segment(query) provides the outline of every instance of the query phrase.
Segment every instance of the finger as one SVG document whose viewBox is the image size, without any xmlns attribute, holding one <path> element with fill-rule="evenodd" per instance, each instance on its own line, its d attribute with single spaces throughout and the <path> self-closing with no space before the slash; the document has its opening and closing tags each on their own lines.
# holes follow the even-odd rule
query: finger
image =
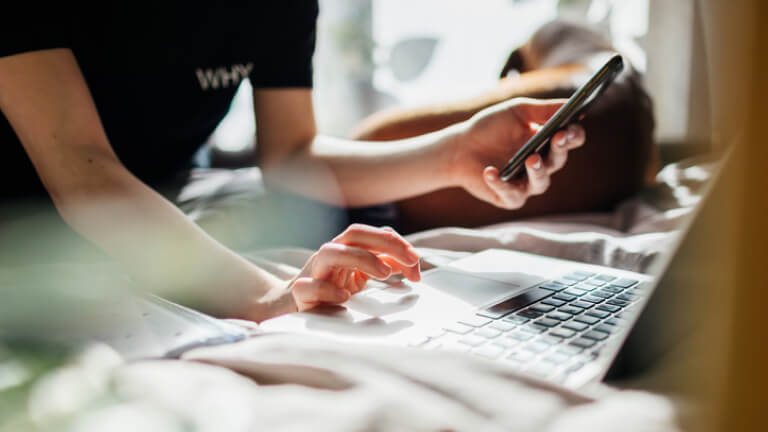
<svg viewBox="0 0 768 432">
<path fill-rule="evenodd" d="M 586 139 L 586 132 L 582 126 L 578 124 L 572 124 L 567 127 L 566 139 L 567 143 L 566 147 L 570 150 L 581 147 L 585 143 Z"/>
<path fill-rule="evenodd" d="M 543 100 L 539 99 L 530 99 L 527 98 L 519 100 L 519 106 L 516 112 L 521 121 L 528 124 L 532 123 L 543 124 L 557 112 L 568 99 L 547 99 Z"/>
<path fill-rule="evenodd" d="M 413 247 L 401 236 L 391 228 L 378 228 L 366 225 L 358 224 L 354 224 L 349 227 L 341 234 L 334 239 L 334 242 L 340 243 L 365 249 L 375 253 L 380 253 L 387 254 L 403 264 L 412 265 L 418 262 L 419 256 Z"/>
<path fill-rule="evenodd" d="M 322 303 L 329 303 L 336 304 L 345 302 L 350 298 L 351 294 L 347 291 L 328 282 L 316 279 L 306 277 L 297 279 L 292 286 L 292 293 L 300 311 L 308 309 Z"/>
<path fill-rule="evenodd" d="M 391 273 L 391 268 L 381 260 L 374 254 L 364 249 L 333 242 L 330 242 L 323 245 L 316 254 L 316 259 L 312 268 L 312 276 L 319 279 L 326 279 L 332 274 L 335 269 L 346 269 L 359 270 L 381 279 L 387 278 Z"/>
<path fill-rule="evenodd" d="M 497 198 L 496 205 L 506 209 L 516 209 L 521 207 L 524 203 L 527 197 L 527 178 L 520 181 L 506 182 L 500 179 L 498 169 L 494 167 L 487 167 L 484 171 L 484 177 L 486 185 L 490 188 Z"/>
<path fill-rule="evenodd" d="M 545 163 L 550 174 L 561 169 L 567 161 L 568 151 L 581 147 L 585 142 L 586 138 L 586 134 L 584 130 L 580 125 L 572 124 L 565 129 L 557 132 L 552 139 L 550 149 L 550 153 Z"/>
<path fill-rule="evenodd" d="M 539 154 L 533 154 L 525 162 L 527 174 L 528 184 L 527 186 L 529 195 L 539 195 L 545 192 L 548 188 L 550 184 L 550 176 L 542 158 Z"/>
<path fill-rule="evenodd" d="M 420 264 L 418 263 L 413 266 L 406 266 L 394 260 L 387 256 L 383 255 L 379 257 L 392 268 L 394 274 L 400 273 L 407 279 L 414 282 L 417 282 L 421 280 L 420 269 Z"/>
<path fill-rule="evenodd" d="M 568 141 L 567 137 L 568 133 L 566 130 L 561 130 L 554 135 L 551 141 L 550 150 L 545 163 L 550 174 L 557 171 L 563 167 L 567 161 L 568 149 Z"/>
<path fill-rule="evenodd" d="M 347 285 L 344 288 L 353 295 L 361 291 L 365 288 L 366 284 L 370 277 L 366 274 L 362 272 L 358 271 L 351 271 L 349 277 Z"/>
</svg>

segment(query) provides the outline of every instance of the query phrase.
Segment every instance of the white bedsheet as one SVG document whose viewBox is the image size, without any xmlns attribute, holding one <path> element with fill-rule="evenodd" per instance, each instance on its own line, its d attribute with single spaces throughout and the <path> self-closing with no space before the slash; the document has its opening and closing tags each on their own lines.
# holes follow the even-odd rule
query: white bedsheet
<svg viewBox="0 0 768 432">
<path fill-rule="evenodd" d="M 232 431 L 507 431 L 676 431 L 674 405 L 665 398 L 641 392 L 615 392 L 597 400 L 508 372 L 500 365 L 457 354 L 439 354 L 415 349 L 353 346 L 290 335 L 262 335 L 238 344 L 194 350 L 185 355 L 183 360 L 156 360 L 125 364 L 105 346 L 95 346 L 84 352 L 75 362 L 48 375 L 34 390 L 29 405 L 33 424 L 54 429 L 63 424 L 72 424 L 75 431 Z"/>
<path fill-rule="evenodd" d="M 294 335 L 260 335 L 241 343 L 195 350 L 185 354 L 182 360 L 163 360 L 125 364 L 103 347 L 91 349 L 79 362 L 56 372 L 39 386 L 30 405 L 36 422 L 43 425 L 60 419 L 62 386 L 77 384 L 80 392 L 66 407 L 75 414 L 76 430 L 195 430 L 208 431 L 305 430 L 351 431 L 367 430 L 548 431 L 657 431 L 676 430 L 674 405 L 667 399 L 647 393 L 616 391 L 598 399 L 553 387 L 516 375 L 498 365 L 462 355 L 383 347 L 354 346 Z M 513 249 L 642 272 L 647 270 L 652 260 L 669 247 L 672 234 L 697 201 L 703 184 L 713 166 L 683 164 L 668 167 L 659 174 L 659 185 L 620 206 L 614 213 L 567 216 L 503 224 L 476 230 L 450 228 L 427 231 L 409 237 L 430 263 L 438 265 L 472 252 L 492 247 Z M 248 255 L 281 277 L 290 278 L 309 256 L 310 250 L 267 250 Z"/>
</svg>

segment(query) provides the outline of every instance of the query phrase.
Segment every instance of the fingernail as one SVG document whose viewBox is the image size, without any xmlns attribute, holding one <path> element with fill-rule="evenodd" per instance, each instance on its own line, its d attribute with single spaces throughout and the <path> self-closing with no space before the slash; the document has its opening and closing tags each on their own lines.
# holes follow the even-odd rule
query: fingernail
<svg viewBox="0 0 768 432">
<path fill-rule="evenodd" d="M 420 257 L 418 253 L 415 249 L 415 248 L 411 246 L 411 247 L 408 248 L 408 252 L 409 256 L 414 262 L 418 262 L 420 258 Z"/>
<path fill-rule="evenodd" d="M 377 266 L 377 270 L 379 270 L 379 276 L 382 277 L 388 277 L 391 273 L 391 268 L 385 264 L 381 263 L 380 262 Z"/>
<path fill-rule="evenodd" d="M 560 147 L 561 147 L 565 146 L 566 142 L 566 136 L 561 135 L 555 142 L 556 145 Z"/>
<path fill-rule="evenodd" d="M 567 140 L 570 140 L 568 141 L 575 139 L 577 131 L 577 126 L 573 125 L 570 125 L 567 130 Z"/>
<path fill-rule="evenodd" d="M 414 266 L 414 281 L 417 282 L 421 280 L 420 271 L 420 264 L 416 264 L 418 265 Z"/>
<path fill-rule="evenodd" d="M 486 179 L 490 181 L 494 181 L 495 179 L 494 175 L 491 173 L 487 173 L 486 175 Z"/>
<path fill-rule="evenodd" d="M 542 167 L 542 163 L 541 160 L 539 160 L 533 165 L 533 169 L 537 170 L 541 168 Z"/>
</svg>

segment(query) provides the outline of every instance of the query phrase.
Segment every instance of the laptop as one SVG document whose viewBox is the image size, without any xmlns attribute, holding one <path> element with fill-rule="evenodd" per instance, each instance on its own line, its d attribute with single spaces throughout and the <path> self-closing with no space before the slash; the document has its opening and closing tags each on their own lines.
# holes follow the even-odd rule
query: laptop
<svg viewBox="0 0 768 432">
<path fill-rule="evenodd" d="M 353 297 L 342 306 L 325 306 L 306 312 L 281 316 L 261 323 L 259 333 L 304 333 L 346 342 L 403 346 L 440 352 L 462 352 L 490 361 L 501 362 L 518 371 L 574 389 L 605 378 L 616 380 L 636 376 L 651 369 L 659 358 L 684 339 L 696 326 L 695 320 L 683 314 L 680 299 L 697 293 L 681 293 L 677 287 L 680 273 L 689 271 L 680 261 L 680 256 L 691 256 L 692 240 L 706 237 L 699 214 L 713 213 L 706 209 L 720 185 L 721 168 L 709 181 L 703 198 L 678 232 L 677 241 L 668 253 L 657 258 L 648 275 L 510 250 L 491 249 L 476 253 L 423 273 L 420 283 L 401 281 L 395 283 L 369 282 L 369 288 Z M 253 334 L 252 330 L 215 318 L 153 296 L 127 296 L 114 301 L 111 306 L 97 309 L 102 320 L 87 319 L 88 323 L 103 322 L 111 325 L 96 326 L 101 334 L 95 338 L 111 345 L 127 359 L 175 357 L 192 348 L 235 342 Z M 667 318 L 674 313 L 673 325 Z"/>
<path fill-rule="evenodd" d="M 681 296 L 670 274 L 690 269 L 681 269 L 680 256 L 689 255 L 692 240 L 706 237 L 699 216 L 712 198 L 722 167 L 709 181 L 702 199 L 678 232 L 674 245 L 668 253 L 658 257 L 648 275 L 509 250 L 489 249 L 423 273 L 421 282 L 376 283 L 341 306 L 323 307 L 307 312 L 282 316 L 262 322 L 263 331 L 303 333 L 349 342 L 405 346 L 426 350 L 460 352 L 507 365 L 515 370 L 574 389 L 604 379 L 628 378 L 649 370 L 664 353 L 684 339 L 696 325 L 695 320 L 683 320 L 677 325 L 667 325 L 673 302 Z"/>
</svg>

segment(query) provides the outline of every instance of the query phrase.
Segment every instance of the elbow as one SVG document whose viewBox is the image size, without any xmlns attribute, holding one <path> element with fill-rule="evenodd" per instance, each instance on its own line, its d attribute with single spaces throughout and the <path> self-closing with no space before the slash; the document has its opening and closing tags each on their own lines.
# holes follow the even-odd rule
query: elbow
<svg viewBox="0 0 768 432">
<path fill-rule="evenodd" d="M 86 156 L 83 162 L 68 164 L 68 172 L 41 173 L 40 177 L 58 213 L 64 221 L 78 231 L 82 229 L 89 218 L 85 216 L 91 214 L 96 207 L 103 207 L 111 201 L 119 199 L 121 186 L 128 172 L 114 156 Z"/>
<path fill-rule="evenodd" d="M 258 165 L 266 181 L 278 181 L 288 173 L 295 175 L 305 169 L 312 159 L 312 145 L 308 142 L 300 145 L 290 146 L 283 146 L 291 150 L 257 150 L 257 157 Z"/>
</svg>

